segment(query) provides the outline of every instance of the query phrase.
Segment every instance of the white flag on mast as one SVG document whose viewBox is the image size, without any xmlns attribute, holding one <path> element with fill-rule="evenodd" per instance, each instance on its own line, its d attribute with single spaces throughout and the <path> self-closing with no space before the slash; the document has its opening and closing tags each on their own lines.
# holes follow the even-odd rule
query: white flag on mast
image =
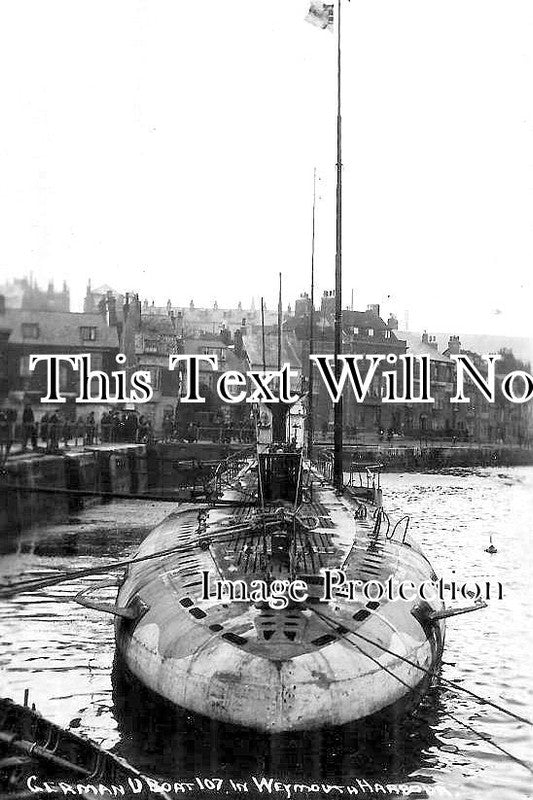
<svg viewBox="0 0 533 800">
<path fill-rule="evenodd" d="M 312 0 L 310 6 L 309 11 L 305 19 L 310 23 L 322 29 L 333 30 L 334 22 L 334 5 L 325 3 L 320 0 Z"/>
</svg>

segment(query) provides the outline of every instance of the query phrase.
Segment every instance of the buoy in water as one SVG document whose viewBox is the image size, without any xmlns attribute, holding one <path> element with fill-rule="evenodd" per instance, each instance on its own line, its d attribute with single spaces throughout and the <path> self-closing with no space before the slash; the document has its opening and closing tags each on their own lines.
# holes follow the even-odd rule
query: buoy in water
<svg viewBox="0 0 533 800">
<path fill-rule="evenodd" d="M 492 540 L 492 535 L 490 535 L 490 543 L 489 547 L 485 548 L 485 552 L 487 552 L 491 554 L 493 554 L 498 552 L 496 547 L 493 545 Z"/>
</svg>

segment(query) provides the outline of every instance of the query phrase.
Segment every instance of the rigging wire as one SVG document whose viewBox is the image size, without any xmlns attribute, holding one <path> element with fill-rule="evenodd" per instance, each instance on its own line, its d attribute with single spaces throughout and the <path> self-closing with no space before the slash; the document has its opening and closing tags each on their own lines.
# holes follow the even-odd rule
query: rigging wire
<svg viewBox="0 0 533 800">
<path fill-rule="evenodd" d="M 200 546 L 200 540 L 176 546 L 151 554 L 84 569 L 67 571 L 47 578 L 35 578 L 0 588 L 0 598 L 10 597 L 20 592 L 33 591 L 84 577 L 88 577 L 150 560 L 161 558 L 178 553 L 190 552 Z M 337 621 L 318 611 L 315 607 L 308 606 L 322 621 L 340 637 L 407 688 L 412 689 L 410 685 L 370 654 L 348 638 L 349 634 L 356 637 L 392 656 L 401 660 L 429 676 L 434 674 L 413 661 L 356 631 L 345 629 L 347 633 L 340 633 Z M 11 484 L 4 487 L 12 490 L 25 491 L 35 491 L 53 494 L 64 494 L 136 499 L 155 499 L 179 503 L 188 502 L 165 496 L 148 494 L 136 495 L 129 493 L 112 492 L 42 487 L 30 487 Z M 479 701 L 496 709 L 520 722 L 531 725 L 531 721 L 476 693 L 450 680 L 441 677 L 440 681 L 453 689 L 464 692 Z M 459 719 L 449 712 L 443 712 L 458 724 L 464 727 L 480 739 L 487 742 L 511 759 L 533 773 L 531 766 L 505 749 L 490 737 Z M 213 545 L 238 540 L 243 529 L 250 528 L 250 523 L 241 523 L 227 528 L 216 537 L 209 536 Z M 257 448 L 259 495 L 261 506 L 259 514 L 261 521 L 263 540 L 266 545 L 266 521 L 276 521 L 276 514 L 267 514 L 259 464 L 259 453 Z M 242 507 L 256 506 L 256 502 L 228 501 L 216 500 L 215 504 Z M 298 517 L 297 495 L 292 515 L 294 528 Z M 298 485 L 300 481 L 302 464 L 299 465 Z M 260 530 L 251 528 L 252 534 Z M 215 475 L 219 477 L 222 471 Z"/>
<path fill-rule="evenodd" d="M 489 736 L 480 732 L 472 726 L 456 717 L 445 709 L 444 713 L 457 723 L 472 732 L 479 738 L 490 744 L 533 774 L 533 768 L 526 762 L 508 751 L 496 742 Z M 349 639 L 346 634 L 339 633 L 337 621 L 319 612 L 315 608 L 307 606 L 320 618 L 342 638 L 375 663 L 410 690 L 413 688 L 397 675 L 379 662 Z M 532 725 L 530 721 L 517 715 L 490 701 L 446 679 L 440 679 L 454 688 L 458 688 L 490 705 L 520 721 Z M 381 649 L 390 654 L 397 656 L 411 665 L 416 667 L 431 676 L 432 672 L 423 668 L 406 658 L 394 653 L 380 644 L 349 629 L 348 634 L 359 636 L 369 643 Z"/>
<path fill-rule="evenodd" d="M 226 500 L 219 498 L 208 499 L 204 493 L 198 497 L 183 498 L 167 495 L 147 493 L 137 493 L 96 490 L 55 487 L 35 487 L 19 484 L 6 484 L 1 487 L 8 491 L 15 491 L 45 494 L 96 497 L 107 499 L 117 499 L 163 501 L 177 504 L 192 503 L 207 504 L 211 506 L 247 506 L 256 504 L 242 501 Z M 194 491 L 189 486 L 182 487 Z M 197 489 L 198 493 L 203 490 Z"/>
<path fill-rule="evenodd" d="M 187 542 L 158 552 L 114 562 L 78 570 L 65 571 L 45 578 L 33 578 L 21 581 L 5 586 L 0 586 L 0 598 L 8 598 L 22 592 L 30 592 L 56 585 L 68 581 L 112 571 L 112 570 L 175 554 L 192 552 L 201 546 L 202 540 L 207 539 L 213 544 L 224 544 L 234 542 L 247 530 L 249 534 L 266 536 L 267 525 L 279 525 L 279 516 L 275 513 L 265 512 L 258 514 L 261 519 L 238 523 L 223 529 L 218 533 L 205 534 L 196 540 Z M 302 528 L 309 529 L 307 525 L 298 519 Z M 298 520 L 295 514 L 294 521 Z"/>
<path fill-rule="evenodd" d="M 489 705 L 498 710 L 508 715 L 518 721 L 531 726 L 533 723 L 528 719 L 519 715 L 492 701 L 479 695 L 471 690 L 456 683 L 448 679 L 440 677 L 440 681 L 455 689 L 466 693 L 483 703 Z M 369 638 L 351 629 L 347 629 L 349 634 L 362 639 L 369 644 L 403 661 L 427 675 L 432 676 L 433 672 L 422 667 L 415 662 L 391 650 L 380 643 Z M 311 606 L 307 607 L 323 620 L 338 625 L 337 621 L 319 611 Z M 355 643 L 349 642 L 353 645 Z"/>
<path fill-rule="evenodd" d="M 329 628 L 335 631 L 336 634 L 347 641 L 351 645 L 368 658 L 377 666 L 392 676 L 410 690 L 413 688 L 410 685 L 384 665 L 379 662 L 379 660 L 374 657 L 355 643 L 349 640 L 346 635 L 339 632 L 337 623 L 333 621 L 330 622 L 326 617 L 324 621 Z"/>
<path fill-rule="evenodd" d="M 512 760 L 519 764 L 533 774 L 533 768 L 526 762 L 508 751 L 491 738 L 490 736 L 479 731 L 469 724 L 459 719 L 450 712 L 444 710 L 444 713 L 458 724 L 464 727 L 482 740 L 487 742 L 510 758 Z"/>
<path fill-rule="evenodd" d="M 68 581 L 112 571 L 112 570 L 179 553 L 192 552 L 200 546 L 200 540 L 198 540 L 146 555 L 78 570 L 73 570 L 45 578 L 34 578 L 0 587 L 0 599 L 11 597 L 19 593 L 34 591 Z M 222 535 L 214 539 L 214 543 L 221 544 L 234 541 L 235 533 L 230 536 Z"/>
</svg>

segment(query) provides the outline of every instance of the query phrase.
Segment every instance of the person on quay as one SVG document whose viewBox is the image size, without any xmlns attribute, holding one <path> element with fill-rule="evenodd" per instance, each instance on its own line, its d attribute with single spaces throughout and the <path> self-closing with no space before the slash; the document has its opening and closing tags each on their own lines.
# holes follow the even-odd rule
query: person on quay
<svg viewBox="0 0 533 800">
<path fill-rule="evenodd" d="M 75 446 L 78 446 L 78 438 L 80 441 L 80 446 L 84 444 L 85 421 L 82 415 L 81 415 L 75 419 L 73 434 Z"/>
<path fill-rule="evenodd" d="M 68 448 L 70 439 L 72 438 L 73 432 L 73 426 L 70 420 L 65 416 L 61 429 L 61 433 L 64 443 L 65 448 Z"/>
<path fill-rule="evenodd" d="M 37 437 L 34 413 L 30 403 L 26 403 L 22 417 L 22 449 L 25 451 L 27 447 L 28 440 L 30 440 L 34 451 L 37 447 Z"/>
<path fill-rule="evenodd" d="M 57 411 L 54 411 L 50 417 L 49 422 L 49 447 L 50 451 L 55 452 L 58 450 L 60 430 L 61 426 L 61 421 Z"/>
<path fill-rule="evenodd" d="M 7 409 L 0 409 L 0 465 L 3 466 L 6 462 L 12 445 L 11 428 Z"/>
<path fill-rule="evenodd" d="M 43 441 L 46 448 L 48 447 L 49 437 L 49 415 L 46 411 L 41 418 L 39 425 L 40 431 L 40 439 Z"/>
<path fill-rule="evenodd" d="M 120 421 L 119 416 L 119 412 L 115 409 L 113 409 L 110 414 L 110 439 L 111 443 L 115 443 L 118 441 L 119 431 L 119 425 Z"/>
<path fill-rule="evenodd" d="M 92 445 L 94 441 L 95 435 L 95 427 L 96 425 L 95 420 L 95 416 L 92 410 L 88 415 L 85 422 L 85 443 L 88 445 Z"/>
<path fill-rule="evenodd" d="M 172 412 L 167 410 L 164 415 L 163 422 L 163 442 L 170 442 L 172 437 L 173 425 Z"/>
<path fill-rule="evenodd" d="M 110 433 L 111 421 L 109 413 L 106 411 L 104 411 L 101 417 L 100 423 L 101 435 L 101 439 L 102 443 L 108 443 L 110 440 Z"/>
</svg>

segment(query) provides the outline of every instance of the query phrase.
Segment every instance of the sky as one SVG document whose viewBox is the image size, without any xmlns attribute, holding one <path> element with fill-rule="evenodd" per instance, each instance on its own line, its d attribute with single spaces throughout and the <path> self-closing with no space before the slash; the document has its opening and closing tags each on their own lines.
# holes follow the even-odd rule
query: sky
<svg viewBox="0 0 533 800">
<path fill-rule="evenodd" d="M 40 284 L 68 282 L 74 310 L 80 308 L 88 280 L 135 292 L 156 304 L 195 305 L 244 306 L 263 295 L 269 308 L 276 304 L 278 272 L 283 272 L 284 305 L 309 289 L 313 171 L 317 169 L 316 252 L 316 293 L 333 288 L 335 240 L 335 36 L 305 23 L 308 3 L 301 0 L 90 0 L 2 0 L 0 7 L 0 268 L 2 279 L 32 274 Z M 382 315 L 395 312 L 404 328 L 436 330 L 531 335 L 533 240 L 533 5 L 529 0 L 343 0 L 343 304 L 381 303 Z"/>
</svg>

